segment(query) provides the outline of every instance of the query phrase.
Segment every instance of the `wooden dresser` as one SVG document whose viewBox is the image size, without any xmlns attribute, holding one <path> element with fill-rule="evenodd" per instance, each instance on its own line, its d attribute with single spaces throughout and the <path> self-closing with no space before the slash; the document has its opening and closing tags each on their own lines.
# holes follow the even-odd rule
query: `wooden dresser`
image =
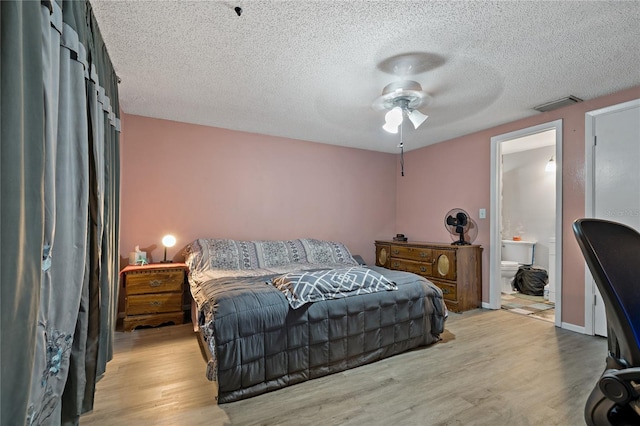
<svg viewBox="0 0 640 426">
<path fill-rule="evenodd" d="M 128 266 L 121 271 L 125 293 L 125 308 L 124 331 L 130 331 L 139 326 L 156 326 L 166 323 L 182 324 L 184 319 L 183 300 L 186 265 L 182 264 L 152 264 L 143 266 Z"/>
<path fill-rule="evenodd" d="M 454 312 L 460 312 L 480 307 L 482 298 L 481 292 L 482 274 L 481 270 L 482 254 L 482 247 L 477 245 L 460 246 L 448 244 L 417 242 L 376 241 L 376 265 L 390 269 L 410 272 L 421 275 L 442 289 L 444 299 L 448 309 Z"/>
</svg>

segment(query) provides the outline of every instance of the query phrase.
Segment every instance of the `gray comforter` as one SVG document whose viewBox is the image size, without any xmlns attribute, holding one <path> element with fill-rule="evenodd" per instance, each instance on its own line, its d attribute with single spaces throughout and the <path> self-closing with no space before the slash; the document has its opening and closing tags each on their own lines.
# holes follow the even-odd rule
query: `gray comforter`
<svg viewBox="0 0 640 426">
<path fill-rule="evenodd" d="M 414 274 L 375 267 L 370 267 L 398 285 L 398 290 L 373 293 L 311 303 L 294 310 L 280 291 L 264 282 L 276 276 L 221 278 L 213 279 L 191 288 L 198 309 L 199 325 L 212 356 L 208 363 L 207 378 L 218 383 L 218 402 L 229 402 L 253 396 L 296 383 L 362 365 L 437 341 L 444 328 L 444 322 L 447 314 L 440 289 L 422 277 Z"/>
</svg>

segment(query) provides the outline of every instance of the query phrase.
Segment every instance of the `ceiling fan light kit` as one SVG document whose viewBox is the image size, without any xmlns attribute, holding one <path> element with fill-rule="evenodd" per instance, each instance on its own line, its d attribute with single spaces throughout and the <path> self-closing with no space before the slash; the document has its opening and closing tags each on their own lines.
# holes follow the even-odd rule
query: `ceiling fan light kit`
<svg viewBox="0 0 640 426">
<path fill-rule="evenodd" d="M 431 100 L 431 96 L 423 90 L 421 86 L 418 82 L 411 80 L 403 80 L 401 81 L 393 82 L 385 86 L 381 95 L 373 102 L 372 107 L 377 110 L 389 110 L 385 115 L 385 124 L 381 127 L 386 131 L 393 134 L 397 134 L 400 128 L 400 142 L 398 146 L 401 150 L 401 158 L 402 176 L 404 176 L 404 161 L 403 156 L 404 146 L 402 138 L 402 125 L 405 114 L 416 130 L 429 117 L 417 109 L 429 104 Z"/>
</svg>

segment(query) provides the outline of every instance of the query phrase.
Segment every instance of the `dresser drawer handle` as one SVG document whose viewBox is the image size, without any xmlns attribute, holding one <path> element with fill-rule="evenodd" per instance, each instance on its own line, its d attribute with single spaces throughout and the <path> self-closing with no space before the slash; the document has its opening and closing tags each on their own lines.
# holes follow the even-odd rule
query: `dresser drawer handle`
<svg viewBox="0 0 640 426">
<path fill-rule="evenodd" d="M 450 294 L 450 292 L 448 288 L 441 288 L 443 294 L 446 295 Z"/>
<path fill-rule="evenodd" d="M 425 252 L 420 252 L 420 256 L 421 258 L 425 258 L 427 257 L 427 253 Z"/>
<path fill-rule="evenodd" d="M 426 267 L 422 266 L 421 265 L 420 270 L 421 272 L 425 272 L 427 271 Z"/>
<path fill-rule="evenodd" d="M 393 252 L 393 254 L 397 255 L 401 252 L 397 249 L 392 250 Z"/>
<path fill-rule="evenodd" d="M 400 263 L 398 262 L 393 262 L 392 265 L 395 269 L 396 268 L 400 266 Z"/>
<path fill-rule="evenodd" d="M 149 283 L 150 286 L 153 287 L 158 287 L 162 285 L 163 281 L 161 280 L 151 280 Z"/>
<path fill-rule="evenodd" d="M 156 306 L 156 307 L 161 305 L 162 304 L 158 301 L 152 301 L 151 300 L 150 305 L 155 306 Z"/>
</svg>

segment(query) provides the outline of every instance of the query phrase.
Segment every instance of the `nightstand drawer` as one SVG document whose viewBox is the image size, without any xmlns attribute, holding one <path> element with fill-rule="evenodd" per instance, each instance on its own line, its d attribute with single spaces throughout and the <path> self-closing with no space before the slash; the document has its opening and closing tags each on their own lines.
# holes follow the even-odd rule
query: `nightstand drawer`
<svg viewBox="0 0 640 426">
<path fill-rule="evenodd" d="M 170 269 L 166 270 L 131 272 L 127 273 L 126 280 L 126 289 L 127 295 L 138 294 L 169 292 L 177 292 L 182 291 L 182 286 L 184 279 L 184 273 L 183 269 Z"/>
<path fill-rule="evenodd" d="M 393 245 L 391 247 L 391 256 L 394 258 L 399 258 L 413 260 L 423 262 L 432 262 L 432 250 L 428 248 L 411 247 L 407 246 Z"/>
<path fill-rule="evenodd" d="M 159 313 L 168 312 L 181 311 L 183 293 L 156 293 L 155 294 L 133 295 L 127 296 L 126 305 L 126 309 L 127 315 L 135 315 Z"/>
<path fill-rule="evenodd" d="M 392 258 L 390 264 L 390 268 L 392 269 L 415 273 L 416 274 L 425 276 L 429 277 L 432 272 L 432 265 L 429 263 L 422 263 L 414 261 Z"/>
</svg>

